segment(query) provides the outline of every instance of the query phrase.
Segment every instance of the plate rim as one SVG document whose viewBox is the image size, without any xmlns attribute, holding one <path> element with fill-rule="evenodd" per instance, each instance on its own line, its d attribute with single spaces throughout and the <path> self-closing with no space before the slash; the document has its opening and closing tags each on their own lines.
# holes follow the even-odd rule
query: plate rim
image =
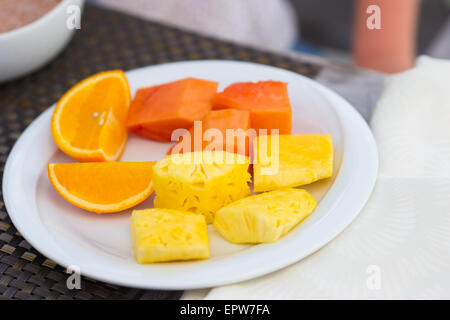
<svg viewBox="0 0 450 320">
<path fill-rule="evenodd" d="M 340 112 L 344 113 L 346 117 L 350 117 L 359 131 L 365 132 L 364 137 L 358 136 L 354 139 L 365 139 L 365 145 L 371 155 L 366 165 L 372 168 L 368 172 L 364 189 L 358 201 L 349 204 L 352 208 L 352 214 L 342 221 L 337 221 L 338 224 L 326 239 L 318 241 L 304 254 L 298 255 L 293 254 L 265 267 L 261 266 L 251 272 L 239 272 L 233 277 L 222 280 L 210 281 L 205 281 L 196 284 L 180 285 L 176 283 L 152 284 L 147 281 L 131 283 L 127 280 L 117 279 L 84 270 L 83 275 L 109 283 L 124 286 L 146 289 L 177 290 L 182 290 L 212 287 L 244 281 L 262 276 L 286 267 L 309 256 L 331 241 L 353 221 L 367 202 L 374 188 L 377 177 L 379 160 L 376 142 L 368 125 L 354 107 L 337 93 L 314 80 L 292 71 L 258 63 L 229 60 L 197 60 L 193 61 L 180 61 L 148 66 L 127 71 L 126 75 L 145 69 L 153 70 L 170 66 L 179 66 L 189 64 L 241 64 L 270 69 L 274 71 L 286 73 L 300 78 L 320 91 L 324 97 L 328 99 L 333 98 L 336 102 L 330 104 L 337 113 L 339 120 L 343 117 Z M 11 202 L 10 191 L 13 172 L 11 168 L 19 155 L 23 145 L 36 127 L 45 117 L 49 117 L 54 105 L 36 117 L 33 121 L 22 133 L 9 153 L 4 170 L 2 188 L 5 207 L 12 222 L 21 235 L 40 253 L 62 266 L 66 268 L 71 264 L 65 259 L 40 245 L 39 241 L 21 232 L 22 227 L 21 223 L 14 214 L 14 206 Z M 342 166 L 334 182 L 324 199 L 338 182 L 342 172 L 342 167 L 347 163 L 345 159 L 348 154 L 344 147 Z M 342 110 L 337 112 L 337 104 Z M 335 206 L 339 206 L 343 199 Z"/>
</svg>

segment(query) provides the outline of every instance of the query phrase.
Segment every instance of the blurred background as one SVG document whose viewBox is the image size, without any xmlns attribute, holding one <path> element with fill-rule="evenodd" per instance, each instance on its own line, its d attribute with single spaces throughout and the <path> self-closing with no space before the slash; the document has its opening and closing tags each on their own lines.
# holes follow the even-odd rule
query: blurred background
<svg viewBox="0 0 450 320">
<path fill-rule="evenodd" d="M 90 3 L 110 8 L 164 24 L 249 46 L 280 52 L 298 52 L 323 57 L 329 61 L 339 61 L 386 73 L 397 73 L 413 67 L 416 56 L 424 54 L 439 58 L 450 58 L 450 0 L 211 0 L 207 1 L 195 0 L 85 0 Z M 0 77 L 0 81 L 13 78 L 35 69 L 51 59 L 66 45 L 72 33 L 64 25 L 71 4 L 82 8 L 84 0 L 0 0 L 0 66 L 3 73 Z M 27 31 L 22 26 L 29 25 L 40 17 L 42 22 L 40 27 L 36 23 Z M 34 56 L 30 58 L 16 57 L 17 53 L 25 57 L 30 50 L 34 50 Z M 368 24 L 379 21 L 379 28 L 370 28 Z M 20 61 L 30 66 L 17 66 Z M 15 32 L 15 36 L 8 36 L 9 31 Z M 58 14 L 60 22 L 53 21 Z M 370 10 L 374 4 L 378 11 Z M 53 15 L 48 14 L 52 8 Z"/>
<path fill-rule="evenodd" d="M 450 0 L 372 0 L 255 0 L 237 1 L 221 0 L 209 1 L 187 0 L 161 0 L 90 0 L 93 2 L 164 23 L 233 41 L 270 49 L 302 52 L 350 63 L 354 62 L 361 67 L 372 69 L 392 74 L 412 67 L 415 56 L 425 54 L 441 58 L 450 58 Z M 369 16 L 365 9 L 373 3 L 381 8 L 381 30 L 369 30 L 366 26 L 366 20 Z"/>
</svg>

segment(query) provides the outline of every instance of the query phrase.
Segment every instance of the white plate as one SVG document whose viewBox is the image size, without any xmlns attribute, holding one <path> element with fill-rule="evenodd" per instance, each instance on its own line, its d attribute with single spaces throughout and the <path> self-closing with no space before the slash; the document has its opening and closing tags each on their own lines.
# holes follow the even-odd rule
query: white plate
<svg viewBox="0 0 450 320">
<path fill-rule="evenodd" d="M 38 117 L 25 131 L 15 145 L 7 161 L 3 181 L 3 195 L 8 212 L 15 226 L 30 244 L 43 254 L 63 266 L 77 265 L 84 275 L 111 283 L 134 287 L 168 289 L 190 289 L 217 286 L 245 280 L 263 275 L 282 268 L 303 258 L 317 250 L 335 237 L 354 219 L 368 199 L 376 180 L 378 161 L 376 145 L 369 129 L 364 120 L 345 100 L 316 82 L 295 73 L 267 66 L 250 63 L 226 61 L 198 61 L 173 63 L 137 69 L 126 73 L 133 93 L 138 88 L 187 77 L 197 77 L 219 81 L 221 89 L 235 81 L 279 80 L 287 82 L 293 110 L 293 133 L 328 133 L 332 134 L 335 150 L 335 170 L 332 178 L 305 187 L 320 201 L 314 213 L 277 243 L 256 245 L 236 245 L 225 242 L 210 225 L 211 258 L 203 261 L 179 262 L 139 265 L 135 260 L 130 239 L 129 224 L 130 210 L 115 214 L 97 215 L 82 210 L 66 202 L 52 187 L 47 176 L 47 163 L 52 162 L 69 162 L 73 161 L 57 149 L 50 132 L 51 108 Z M 121 161 L 157 160 L 163 157 L 168 149 L 169 144 L 154 142 L 130 135 Z M 137 207 L 144 208 L 152 206 L 153 196 Z"/>
</svg>

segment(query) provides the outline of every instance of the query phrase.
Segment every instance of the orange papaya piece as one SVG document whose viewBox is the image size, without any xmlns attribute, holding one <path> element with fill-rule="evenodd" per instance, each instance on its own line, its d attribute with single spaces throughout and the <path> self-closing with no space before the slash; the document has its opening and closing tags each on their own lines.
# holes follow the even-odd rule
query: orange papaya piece
<svg viewBox="0 0 450 320">
<path fill-rule="evenodd" d="M 168 154 L 179 153 L 183 153 L 206 150 L 220 150 L 242 154 L 248 156 L 251 133 L 247 131 L 250 127 L 250 114 L 247 110 L 229 109 L 210 111 L 202 120 L 201 127 L 194 128 L 197 124 L 190 128 L 188 133 L 180 137 L 179 141 L 169 150 Z M 186 139 L 191 139 L 186 145 Z M 232 130 L 227 133 L 227 128 Z M 212 132 L 210 129 L 216 129 Z M 195 143 L 196 138 L 198 142 Z"/>
<path fill-rule="evenodd" d="M 171 141 L 171 136 L 173 131 L 179 128 L 183 128 L 188 129 L 192 126 L 194 121 L 202 119 L 212 107 L 212 99 L 217 90 L 218 82 L 192 78 L 184 79 L 160 85 L 139 89 L 131 103 L 127 121 L 128 130 L 138 135 L 154 140 L 166 142 Z"/>
<path fill-rule="evenodd" d="M 278 129 L 280 134 L 290 134 L 292 125 L 292 112 L 286 83 L 277 81 L 261 81 L 257 82 L 246 82 L 234 83 L 227 87 L 221 92 L 216 94 L 213 99 L 213 108 L 214 110 L 231 108 L 250 111 L 251 127 L 257 130 L 258 134 L 260 129 L 267 129 L 269 135 L 271 129 Z"/>
</svg>

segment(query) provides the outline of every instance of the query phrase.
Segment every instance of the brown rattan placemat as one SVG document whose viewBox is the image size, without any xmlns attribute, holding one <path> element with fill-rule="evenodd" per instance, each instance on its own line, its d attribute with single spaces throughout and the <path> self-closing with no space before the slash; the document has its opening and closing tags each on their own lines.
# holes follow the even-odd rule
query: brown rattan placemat
<svg viewBox="0 0 450 320">
<path fill-rule="evenodd" d="M 102 70 L 121 68 L 127 70 L 149 65 L 184 60 L 213 59 L 227 59 L 251 61 L 275 66 L 287 69 L 312 77 L 318 73 L 320 67 L 311 64 L 213 39 L 143 20 L 120 13 L 91 5 L 87 5 L 83 17 L 81 28 L 64 52 L 48 65 L 39 71 L 19 80 L 0 85 L 0 175 L 3 175 L 4 167 L 9 151 L 24 129 L 42 112 L 51 105 L 68 89 L 83 78 Z M 67 275 L 62 267 L 49 260 L 31 247 L 17 231 L 8 216 L 3 201 L 0 201 L 0 298 L 31 299 L 178 299 L 182 293 L 178 291 L 142 290 L 116 286 L 82 277 L 81 290 L 69 290 L 66 285 Z"/>
</svg>

